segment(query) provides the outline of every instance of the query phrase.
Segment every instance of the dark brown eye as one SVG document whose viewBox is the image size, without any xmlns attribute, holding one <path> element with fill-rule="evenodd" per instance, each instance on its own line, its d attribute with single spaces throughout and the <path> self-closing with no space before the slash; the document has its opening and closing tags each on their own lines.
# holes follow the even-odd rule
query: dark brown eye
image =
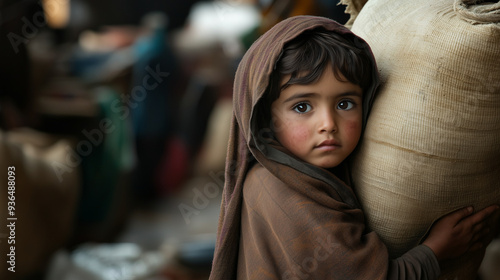
<svg viewBox="0 0 500 280">
<path fill-rule="evenodd" d="M 343 100 L 338 103 L 337 108 L 341 110 L 349 110 L 353 108 L 354 107 L 354 103 L 351 101 L 347 100 Z"/>
<path fill-rule="evenodd" d="M 306 113 L 310 111 L 311 110 L 311 106 L 309 104 L 305 103 L 299 103 L 293 107 L 293 110 L 297 112 L 303 114 L 301 113 Z"/>
</svg>

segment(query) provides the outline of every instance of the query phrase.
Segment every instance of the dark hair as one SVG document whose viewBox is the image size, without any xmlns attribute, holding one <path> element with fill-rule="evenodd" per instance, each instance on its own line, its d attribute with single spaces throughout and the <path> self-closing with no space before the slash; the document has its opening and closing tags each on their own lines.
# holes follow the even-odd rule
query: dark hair
<svg viewBox="0 0 500 280">
<path fill-rule="evenodd" d="M 354 35 L 345 36 L 320 28 L 306 31 L 286 44 L 276 64 L 275 69 L 271 74 L 269 84 L 261 104 L 261 120 L 268 123 L 260 123 L 268 126 L 271 118 L 270 106 L 279 96 L 281 91 L 290 85 L 299 84 L 309 84 L 318 80 L 321 76 L 328 65 L 331 65 L 334 75 L 340 80 L 345 78 L 350 82 L 361 87 L 364 92 L 374 83 L 372 73 L 374 67 L 370 52 L 360 44 L 362 41 Z M 282 85 L 282 78 L 287 75 L 291 75 L 290 79 Z"/>
</svg>

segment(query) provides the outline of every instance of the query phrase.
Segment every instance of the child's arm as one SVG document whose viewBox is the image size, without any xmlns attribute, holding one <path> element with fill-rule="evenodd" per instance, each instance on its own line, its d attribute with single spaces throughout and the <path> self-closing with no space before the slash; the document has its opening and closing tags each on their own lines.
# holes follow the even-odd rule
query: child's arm
<svg viewBox="0 0 500 280">
<path fill-rule="evenodd" d="M 492 205 L 474 214 L 472 207 L 463 208 L 449 214 L 439 219 L 432 227 L 427 238 L 424 240 L 423 244 L 429 247 L 434 253 L 439 262 L 448 259 L 456 258 L 467 252 L 477 250 L 485 247 L 491 242 L 493 235 L 487 223 L 487 218 L 500 208 L 498 205 Z"/>
<path fill-rule="evenodd" d="M 489 230 L 487 223 L 490 219 L 489 218 L 494 212 L 498 212 L 499 206 L 493 205 L 473 214 L 473 209 L 467 207 L 453 212 L 442 217 L 436 222 L 432 226 L 428 235 L 421 246 L 417 246 L 399 258 L 390 261 L 387 279 L 437 279 L 440 272 L 440 265 L 444 260 L 461 257 L 464 253 L 486 247 L 491 242 L 493 235 L 493 230 Z M 490 218 L 498 219 L 498 216 Z M 494 222 L 499 223 L 495 219 Z"/>
</svg>

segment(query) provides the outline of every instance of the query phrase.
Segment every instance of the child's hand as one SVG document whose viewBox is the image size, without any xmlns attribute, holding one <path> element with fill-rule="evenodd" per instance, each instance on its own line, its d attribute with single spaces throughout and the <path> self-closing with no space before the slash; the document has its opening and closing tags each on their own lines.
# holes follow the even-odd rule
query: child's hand
<svg viewBox="0 0 500 280">
<path fill-rule="evenodd" d="M 463 208 L 449 214 L 439 219 L 432 227 L 428 236 L 424 241 L 423 244 L 431 248 L 439 261 L 458 257 L 469 251 L 474 251 L 487 246 L 491 241 L 493 237 L 490 228 L 487 223 L 487 218 L 500 208 L 498 205 L 492 205 L 474 214 L 472 207 Z"/>
</svg>

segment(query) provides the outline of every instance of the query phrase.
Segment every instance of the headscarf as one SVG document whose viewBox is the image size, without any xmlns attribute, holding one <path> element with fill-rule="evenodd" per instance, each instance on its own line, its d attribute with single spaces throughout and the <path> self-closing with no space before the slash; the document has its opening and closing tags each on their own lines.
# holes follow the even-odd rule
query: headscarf
<svg viewBox="0 0 500 280">
<path fill-rule="evenodd" d="M 210 279 L 235 279 L 238 260 L 238 250 L 240 235 L 242 195 L 243 184 L 248 170 L 256 160 L 288 185 L 319 203 L 328 206 L 333 197 L 339 198 L 350 207 L 354 209 L 359 209 L 358 203 L 351 189 L 343 182 L 327 170 L 303 162 L 288 154 L 286 150 L 275 141 L 269 141 L 262 135 L 267 132 L 257 126 L 256 115 L 256 107 L 266 91 L 272 73 L 286 43 L 290 41 L 307 30 L 319 28 L 352 38 L 355 44 L 370 54 L 371 50 L 366 42 L 338 23 L 330 19 L 316 16 L 296 16 L 282 21 L 276 25 L 254 42 L 242 59 L 237 70 L 234 83 L 233 100 L 233 115 L 226 161 L 225 180 L 218 229 L 218 234 L 212 270 Z M 372 54 L 373 64 L 373 84 L 363 92 L 363 123 L 365 126 L 378 82 L 378 76 L 374 59 Z M 298 179 L 303 184 L 296 184 Z"/>
</svg>

